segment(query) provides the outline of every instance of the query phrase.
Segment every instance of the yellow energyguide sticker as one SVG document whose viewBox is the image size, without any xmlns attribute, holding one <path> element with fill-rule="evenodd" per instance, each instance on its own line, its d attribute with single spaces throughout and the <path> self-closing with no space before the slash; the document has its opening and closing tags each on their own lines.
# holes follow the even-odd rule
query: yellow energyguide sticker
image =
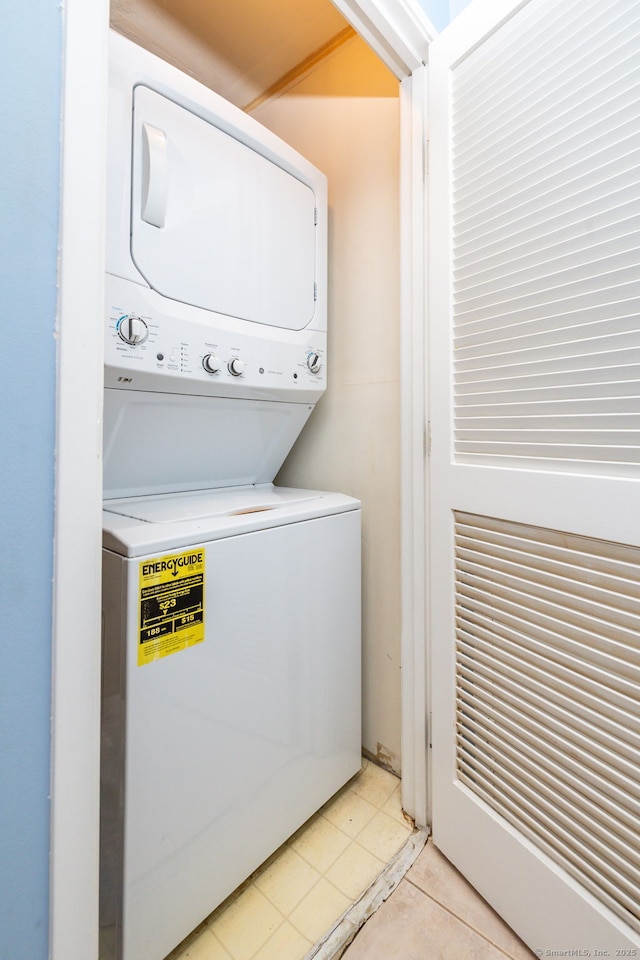
<svg viewBox="0 0 640 960">
<path fill-rule="evenodd" d="M 205 549 L 193 548 L 185 552 L 146 559 L 139 563 L 139 626 L 138 665 L 144 665 L 204 642 Z"/>
</svg>

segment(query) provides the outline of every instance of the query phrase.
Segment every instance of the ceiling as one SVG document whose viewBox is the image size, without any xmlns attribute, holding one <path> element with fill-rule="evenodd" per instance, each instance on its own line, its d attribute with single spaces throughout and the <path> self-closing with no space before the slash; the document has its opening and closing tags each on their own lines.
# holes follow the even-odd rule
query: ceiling
<svg viewBox="0 0 640 960">
<path fill-rule="evenodd" d="M 329 0 L 112 0 L 111 22 L 118 30 L 202 81 L 242 108 L 263 94 L 318 51 L 352 34 L 346 21 Z"/>
</svg>

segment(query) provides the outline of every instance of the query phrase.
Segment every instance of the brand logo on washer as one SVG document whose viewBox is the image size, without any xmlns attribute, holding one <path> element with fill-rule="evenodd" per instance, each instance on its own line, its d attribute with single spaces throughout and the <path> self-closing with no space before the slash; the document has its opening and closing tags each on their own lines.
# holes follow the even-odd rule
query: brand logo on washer
<svg viewBox="0 0 640 960">
<path fill-rule="evenodd" d="M 180 572 L 180 568 L 202 563 L 203 559 L 203 552 L 180 556 L 167 560 L 145 563 L 142 568 L 142 573 L 144 577 L 168 571 L 175 577 Z"/>
</svg>

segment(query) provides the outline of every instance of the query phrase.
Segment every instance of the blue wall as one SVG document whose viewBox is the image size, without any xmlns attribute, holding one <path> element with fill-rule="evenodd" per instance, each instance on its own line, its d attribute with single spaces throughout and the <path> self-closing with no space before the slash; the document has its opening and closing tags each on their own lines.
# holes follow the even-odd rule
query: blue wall
<svg viewBox="0 0 640 960">
<path fill-rule="evenodd" d="M 50 719 L 54 462 L 56 269 L 58 232 L 62 4 L 55 0 L 23 0 L 5 12 L 0 40 L 1 123 L 0 182 L 0 289 L 2 293 L 2 372 L 0 379 L 0 634 L 0 959 L 5 960 L 45 960 L 48 955 Z"/>
</svg>

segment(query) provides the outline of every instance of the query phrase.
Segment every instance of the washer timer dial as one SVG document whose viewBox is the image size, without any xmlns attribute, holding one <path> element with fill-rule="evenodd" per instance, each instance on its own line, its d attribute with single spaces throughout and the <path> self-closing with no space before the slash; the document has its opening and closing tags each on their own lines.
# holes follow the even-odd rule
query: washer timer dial
<svg viewBox="0 0 640 960">
<path fill-rule="evenodd" d="M 123 341 L 130 345 L 135 345 L 143 343 L 147 338 L 149 333 L 147 325 L 144 320 L 135 316 L 125 315 L 117 322 L 117 330 L 118 334 Z"/>
<path fill-rule="evenodd" d="M 306 360 L 309 371 L 313 374 L 318 374 L 321 368 L 321 363 L 319 355 L 312 350 L 307 356 Z"/>
</svg>

